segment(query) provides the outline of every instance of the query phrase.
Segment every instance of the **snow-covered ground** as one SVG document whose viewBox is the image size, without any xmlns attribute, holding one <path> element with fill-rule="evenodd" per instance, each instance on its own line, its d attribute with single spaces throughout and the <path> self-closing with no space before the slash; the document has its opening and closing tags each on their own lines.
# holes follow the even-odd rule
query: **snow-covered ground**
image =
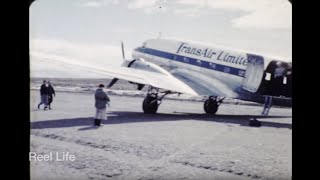
<svg viewBox="0 0 320 180">
<path fill-rule="evenodd" d="M 163 101 L 159 108 L 158 113 L 154 115 L 147 115 L 142 112 L 142 104 L 143 98 L 127 96 L 111 95 L 111 106 L 108 110 L 108 120 L 103 122 L 104 126 L 98 128 L 92 127 L 94 111 L 94 98 L 91 92 L 86 93 L 58 92 L 52 105 L 52 110 L 48 111 L 38 110 L 37 105 L 40 99 L 38 90 L 30 90 L 31 120 L 31 152 L 42 154 L 69 152 L 75 156 L 75 161 L 31 161 L 31 179 L 79 179 L 135 179 L 139 180 L 150 179 L 263 179 L 291 179 L 292 171 L 292 108 L 272 108 L 268 117 L 259 116 L 262 110 L 262 106 L 249 106 L 230 104 L 222 104 L 216 116 L 210 116 L 203 113 L 203 103 L 198 101 L 180 101 L 167 99 Z M 248 121 L 252 118 L 256 118 L 262 122 L 262 128 L 248 127 Z"/>
</svg>

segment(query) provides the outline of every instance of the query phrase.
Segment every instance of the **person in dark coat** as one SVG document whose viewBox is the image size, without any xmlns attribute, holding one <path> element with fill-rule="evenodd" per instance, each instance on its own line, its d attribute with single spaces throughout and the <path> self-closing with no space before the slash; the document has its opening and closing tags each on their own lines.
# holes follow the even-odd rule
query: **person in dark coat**
<svg viewBox="0 0 320 180">
<path fill-rule="evenodd" d="M 285 93 L 288 97 L 292 97 L 292 65 L 290 62 L 289 65 L 286 76 L 287 78 L 287 82 L 286 86 Z"/>
<path fill-rule="evenodd" d="M 53 100 L 53 94 L 55 97 L 55 91 L 51 83 L 50 82 L 49 80 L 48 82 L 48 102 L 49 110 L 51 110 L 51 104 Z"/>
<path fill-rule="evenodd" d="M 284 68 L 282 63 L 280 62 L 278 62 L 276 63 L 277 67 L 275 69 L 274 74 L 274 78 L 272 80 L 272 91 L 274 96 L 281 96 L 282 94 L 283 84 L 284 76 L 286 72 L 286 69 Z"/>
<path fill-rule="evenodd" d="M 43 103 L 44 105 L 44 110 L 47 110 L 48 102 L 48 98 L 49 90 L 48 85 L 46 81 L 47 80 L 44 80 L 42 86 L 41 84 L 40 91 L 41 101 L 38 105 L 38 109 L 40 109 L 40 107 Z"/>
<path fill-rule="evenodd" d="M 98 89 L 96 90 L 95 95 L 95 105 L 96 111 L 94 123 L 95 126 L 100 126 L 101 124 L 101 120 L 107 120 L 107 114 L 106 107 L 107 103 L 109 105 L 110 100 L 107 94 L 103 91 L 104 85 L 102 84 L 100 84 Z"/>
</svg>

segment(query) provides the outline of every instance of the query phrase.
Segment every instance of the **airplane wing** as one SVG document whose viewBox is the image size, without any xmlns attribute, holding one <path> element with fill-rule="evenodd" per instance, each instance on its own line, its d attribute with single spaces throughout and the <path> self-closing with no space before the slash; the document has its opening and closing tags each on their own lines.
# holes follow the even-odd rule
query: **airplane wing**
<svg viewBox="0 0 320 180">
<path fill-rule="evenodd" d="M 118 67 L 106 68 L 96 67 L 88 65 L 83 65 L 73 64 L 71 65 L 76 66 L 87 71 L 106 76 L 108 76 L 129 81 L 132 82 L 140 84 L 149 85 L 158 88 L 168 90 L 174 92 L 192 95 L 196 96 L 199 94 L 194 91 L 194 90 L 184 83 L 176 78 L 172 76 L 159 73 L 136 69 L 124 67 Z"/>
<path fill-rule="evenodd" d="M 137 69 L 124 67 L 101 68 L 86 66 L 82 68 L 84 68 L 88 71 L 99 74 L 132 82 L 140 84 L 149 85 L 158 88 L 168 90 L 174 92 L 192 95 L 196 96 L 201 95 L 214 95 L 224 97 L 236 98 L 237 95 L 232 88 L 223 83 L 219 80 L 212 77 L 208 78 L 207 76 L 203 77 L 198 73 L 193 75 L 192 72 L 182 69 L 177 69 L 174 71 L 170 71 L 170 75 L 165 75 L 160 73 Z"/>
<path fill-rule="evenodd" d="M 121 79 L 140 84 L 149 85 L 158 88 L 168 90 L 173 92 L 187 94 L 197 96 L 198 94 L 194 90 L 184 83 L 178 79 L 169 74 L 169 75 L 164 74 L 160 73 L 143 70 L 125 67 L 99 67 L 92 64 L 85 63 L 81 63 L 77 61 L 70 59 L 64 58 L 57 56 L 51 54 L 49 59 L 47 55 L 40 53 L 35 53 L 35 52 L 31 54 L 34 56 L 40 57 L 43 59 L 47 59 L 52 61 L 54 58 L 54 62 L 58 62 L 64 65 L 70 65 L 74 68 L 78 68 L 93 73 L 111 77 Z"/>
<path fill-rule="evenodd" d="M 89 71 L 99 74 L 113 77 L 141 84 L 149 85 L 157 88 L 169 90 L 174 92 L 187 94 L 194 95 L 194 96 L 198 95 L 194 90 L 184 83 L 176 78 L 172 76 L 164 75 L 159 73 L 142 70 L 137 69 L 133 69 L 125 67 L 117 67 L 119 68 L 105 69 L 92 69 Z"/>
</svg>

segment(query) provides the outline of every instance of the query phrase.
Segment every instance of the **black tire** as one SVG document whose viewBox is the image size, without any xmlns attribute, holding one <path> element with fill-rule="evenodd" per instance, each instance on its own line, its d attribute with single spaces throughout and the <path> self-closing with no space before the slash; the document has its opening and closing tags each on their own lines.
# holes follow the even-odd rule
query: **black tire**
<svg viewBox="0 0 320 180">
<path fill-rule="evenodd" d="M 207 99 L 204 103 L 204 110 L 206 113 L 207 114 L 214 114 L 216 113 L 218 109 L 218 105 L 217 101 L 211 99 Z"/>
<path fill-rule="evenodd" d="M 155 101 L 154 100 L 158 99 L 156 97 L 148 96 L 144 99 L 143 104 L 143 110 L 145 114 L 155 114 L 157 111 L 158 107 L 158 103 L 159 102 Z M 151 103 L 153 100 L 155 102 Z"/>
</svg>

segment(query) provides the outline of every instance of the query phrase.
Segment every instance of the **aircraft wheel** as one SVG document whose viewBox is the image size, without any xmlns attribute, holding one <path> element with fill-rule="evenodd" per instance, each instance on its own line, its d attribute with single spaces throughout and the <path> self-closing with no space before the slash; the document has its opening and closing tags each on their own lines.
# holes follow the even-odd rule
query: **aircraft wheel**
<svg viewBox="0 0 320 180">
<path fill-rule="evenodd" d="M 204 103 L 204 110 L 206 113 L 207 114 L 215 114 L 217 112 L 218 108 L 219 105 L 218 105 L 217 101 L 216 101 L 212 99 L 207 99 Z"/>
<path fill-rule="evenodd" d="M 157 112 L 158 106 L 158 102 L 153 100 L 157 100 L 156 99 L 158 98 L 152 96 L 148 96 L 144 99 L 143 104 L 143 110 L 145 114 L 155 114 Z M 153 102 L 151 101 L 155 101 Z"/>
</svg>

